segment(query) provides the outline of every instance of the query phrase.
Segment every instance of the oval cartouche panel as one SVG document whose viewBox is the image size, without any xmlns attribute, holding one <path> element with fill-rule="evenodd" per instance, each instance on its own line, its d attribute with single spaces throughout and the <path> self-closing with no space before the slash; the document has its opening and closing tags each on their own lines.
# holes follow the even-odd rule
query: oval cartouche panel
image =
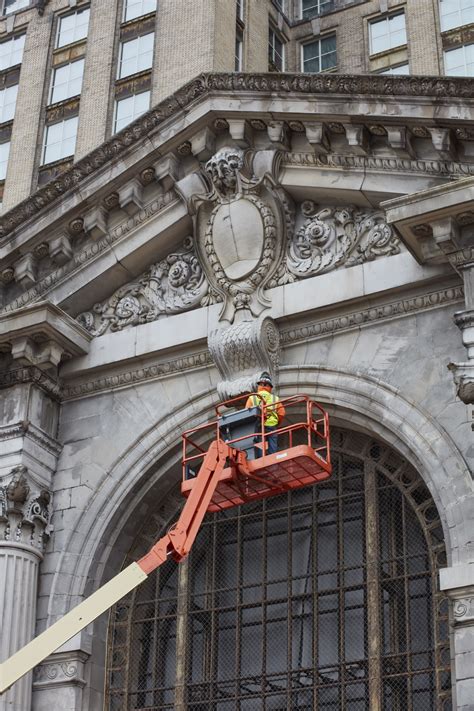
<svg viewBox="0 0 474 711">
<path fill-rule="evenodd" d="M 227 277 L 233 280 L 240 280 L 249 275 L 256 267 L 262 254 L 264 239 L 264 227 L 259 210 L 252 202 L 245 198 L 241 198 L 230 203 L 221 205 L 218 209 L 213 224 L 213 242 L 215 251 Z"/>
</svg>

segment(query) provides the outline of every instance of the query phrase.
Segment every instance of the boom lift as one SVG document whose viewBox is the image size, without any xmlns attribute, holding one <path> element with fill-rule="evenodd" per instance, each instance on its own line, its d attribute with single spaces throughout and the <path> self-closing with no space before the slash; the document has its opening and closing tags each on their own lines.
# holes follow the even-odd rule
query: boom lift
<svg viewBox="0 0 474 711">
<path fill-rule="evenodd" d="M 286 424 L 271 433 L 278 436 L 279 446 L 275 454 L 266 454 L 268 435 L 265 431 L 266 405 L 257 393 L 261 406 L 244 409 L 246 397 L 240 396 L 216 406 L 216 420 L 183 433 L 183 471 L 182 492 L 187 499 L 178 520 L 144 557 L 130 565 L 44 632 L 0 665 L 0 694 L 6 691 L 11 685 L 136 587 L 171 556 L 178 563 L 188 555 L 198 533 L 205 514 L 244 504 L 250 501 L 269 497 L 325 480 L 331 475 L 329 423 L 327 414 L 320 405 L 304 394 L 282 399 L 286 412 Z M 226 414 L 229 407 L 235 410 Z"/>
</svg>

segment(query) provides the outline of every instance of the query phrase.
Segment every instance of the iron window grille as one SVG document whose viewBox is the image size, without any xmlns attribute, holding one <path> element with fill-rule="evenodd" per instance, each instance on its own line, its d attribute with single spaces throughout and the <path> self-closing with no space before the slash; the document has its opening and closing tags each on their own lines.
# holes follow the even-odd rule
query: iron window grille
<svg viewBox="0 0 474 711">
<path fill-rule="evenodd" d="M 179 709 L 183 711 L 235 711 L 301 709 L 356 711 L 447 711 L 451 708 L 450 661 L 447 600 L 438 588 L 438 568 L 447 565 L 442 530 L 435 504 L 422 480 L 408 462 L 379 441 L 358 433 L 335 429 L 331 440 L 335 472 L 328 482 L 208 517 L 188 560 L 177 567 L 171 560 L 112 610 L 109 631 L 106 694 L 107 711 Z M 145 549 L 159 533 L 152 521 L 134 550 Z"/>
</svg>

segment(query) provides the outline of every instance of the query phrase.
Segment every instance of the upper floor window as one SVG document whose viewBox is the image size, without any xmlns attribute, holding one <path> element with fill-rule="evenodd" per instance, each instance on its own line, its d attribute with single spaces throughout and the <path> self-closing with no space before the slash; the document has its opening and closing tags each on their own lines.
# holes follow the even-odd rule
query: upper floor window
<svg viewBox="0 0 474 711">
<path fill-rule="evenodd" d="M 474 0 L 439 0 L 441 30 L 445 31 L 468 24 L 474 23 Z"/>
<path fill-rule="evenodd" d="M 149 109 L 150 103 L 150 91 L 145 91 L 116 101 L 115 110 L 115 117 L 114 128 L 115 132 L 119 131 L 131 122 L 143 114 Z"/>
<path fill-rule="evenodd" d="M 336 53 L 336 36 L 333 35 L 302 45 L 302 56 L 303 72 L 317 73 L 326 71 L 335 67 L 337 62 Z"/>
<path fill-rule="evenodd" d="M 18 85 L 14 85 L 0 91 L 0 123 L 4 123 L 13 119 L 15 112 L 18 89 Z"/>
<path fill-rule="evenodd" d="M 268 48 L 269 54 L 269 60 L 270 68 L 279 71 L 284 71 L 284 44 L 281 38 L 276 31 L 270 28 L 269 33 L 269 44 Z"/>
<path fill-rule="evenodd" d="M 61 47 L 83 39 L 87 36 L 90 12 L 88 8 L 60 17 L 56 47 Z"/>
<path fill-rule="evenodd" d="M 75 151 L 76 138 L 78 125 L 78 116 L 53 124 L 47 125 L 46 128 L 43 155 L 43 164 L 54 162 L 63 158 L 73 156 Z"/>
<path fill-rule="evenodd" d="M 154 32 L 138 37 L 132 40 L 124 42 L 121 45 L 119 68 L 118 77 L 122 78 L 141 71 L 152 68 L 153 56 Z"/>
<path fill-rule="evenodd" d="M 10 142 L 0 143 L 0 180 L 4 180 L 6 177 L 8 161 L 10 149 Z"/>
<path fill-rule="evenodd" d="M 3 14 L 6 15 L 27 7 L 30 5 L 30 0 L 3 0 Z"/>
<path fill-rule="evenodd" d="M 84 58 L 62 66 L 55 69 L 53 73 L 50 102 L 55 103 L 80 94 L 84 68 Z"/>
<path fill-rule="evenodd" d="M 405 63 L 397 66 L 391 66 L 377 73 L 383 75 L 409 75 L 409 64 Z"/>
<path fill-rule="evenodd" d="M 235 53 L 235 71 L 239 72 L 242 71 L 242 66 L 243 44 L 243 36 L 242 31 L 237 28 L 236 30 Z"/>
<path fill-rule="evenodd" d="M 445 71 L 446 75 L 455 76 L 461 76 L 474 77 L 474 44 L 462 46 L 444 53 Z"/>
<path fill-rule="evenodd" d="M 124 15 L 124 21 L 128 21 L 155 11 L 157 6 L 157 0 L 125 0 Z"/>
<path fill-rule="evenodd" d="M 333 9 L 334 4 L 334 0 L 301 0 L 301 17 L 304 19 L 309 19 L 318 15 L 326 11 Z"/>
<path fill-rule="evenodd" d="M 25 33 L 16 37 L 14 37 L 4 42 L 0 43 L 0 71 L 21 63 L 25 41 Z"/>
<path fill-rule="evenodd" d="M 392 15 L 369 23 L 370 36 L 370 53 L 375 54 L 405 45 L 407 42 L 405 16 L 404 12 Z"/>
<path fill-rule="evenodd" d="M 282 12 L 284 11 L 284 0 L 273 0 L 274 3 L 278 9 Z"/>
</svg>

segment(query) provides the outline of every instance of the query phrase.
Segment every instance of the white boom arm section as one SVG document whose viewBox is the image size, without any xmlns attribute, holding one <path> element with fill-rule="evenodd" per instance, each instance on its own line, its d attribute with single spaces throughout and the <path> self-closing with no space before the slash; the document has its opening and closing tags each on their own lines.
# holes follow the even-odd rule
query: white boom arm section
<svg viewBox="0 0 474 711">
<path fill-rule="evenodd" d="M 177 562 L 186 557 L 190 550 L 203 520 L 225 464 L 227 457 L 233 454 L 231 448 L 221 441 L 216 440 L 210 446 L 205 456 L 196 479 L 194 489 L 187 501 L 176 524 L 151 549 L 146 555 L 137 562 L 133 563 L 33 640 L 0 665 L 0 695 L 19 679 L 98 617 L 145 580 L 151 572 L 160 566 L 171 556 Z"/>
<path fill-rule="evenodd" d="M 99 616 L 145 580 L 148 576 L 137 563 L 133 563 L 58 621 L 0 665 L 0 693 L 4 692 L 15 682 Z"/>
</svg>

